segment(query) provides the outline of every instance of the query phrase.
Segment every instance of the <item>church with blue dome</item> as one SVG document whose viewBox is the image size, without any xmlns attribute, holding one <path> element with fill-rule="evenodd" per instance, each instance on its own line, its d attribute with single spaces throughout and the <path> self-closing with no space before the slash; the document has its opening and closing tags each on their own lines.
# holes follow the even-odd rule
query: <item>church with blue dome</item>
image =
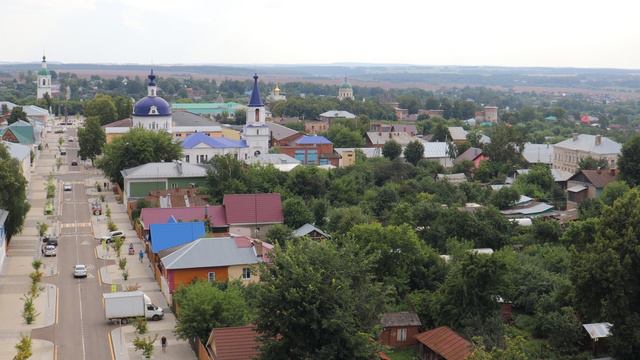
<svg viewBox="0 0 640 360">
<path fill-rule="evenodd" d="M 168 132 L 172 132 L 172 115 L 171 108 L 168 102 L 161 97 L 157 96 L 156 76 L 154 74 L 152 69 L 148 77 L 148 95 L 135 103 L 132 116 L 133 126 L 143 128 L 150 130 L 160 130 Z"/>
</svg>

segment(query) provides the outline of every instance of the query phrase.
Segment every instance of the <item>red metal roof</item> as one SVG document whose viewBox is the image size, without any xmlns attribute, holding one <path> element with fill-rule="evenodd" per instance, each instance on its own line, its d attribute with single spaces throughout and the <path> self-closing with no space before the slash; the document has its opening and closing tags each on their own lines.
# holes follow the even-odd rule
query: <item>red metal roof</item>
<svg viewBox="0 0 640 360">
<path fill-rule="evenodd" d="M 416 335 L 416 339 L 427 347 L 441 356 L 446 360 L 464 360 L 470 355 L 471 343 L 446 326 L 442 326 Z"/>
<path fill-rule="evenodd" d="M 211 226 L 218 227 L 224 227 L 227 223 L 224 207 L 220 205 L 214 206 L 185 207 L 181 208 L 143 208 L 140 217 L 144 225 L 144 229 L 148 231 L 150 224 L 163 224 L 167 223 L 168 219 L 172 216 L 178 221 L 188 222 L 189 221 L 210 219 Z"/>
<path fill-rule="evenodd" d="M 214 350 L 214 359 L 219 360 L 249 360 L 257 358 L 259 345 L 256 332 L 254 326 L 245 326 L 242 327 L 214 328 L 211 332 L 207 345 L 208 349 Z"/>
<path fill-rule="evenodd" d="M 223 201 L 226 211 L 226 217 L 228 224 L 258 224 L 279 223 L 283 223 L 283 215 L 281 197 L 279 193 L 268 193 L 266 194 L 230 194 L 224 195 Z"/>
</svg>

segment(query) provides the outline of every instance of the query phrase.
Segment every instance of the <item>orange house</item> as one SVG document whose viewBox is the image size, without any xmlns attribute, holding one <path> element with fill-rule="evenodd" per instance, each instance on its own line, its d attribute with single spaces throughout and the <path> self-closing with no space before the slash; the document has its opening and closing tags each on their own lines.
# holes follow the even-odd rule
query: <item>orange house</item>
<svg viewBox="0 0 640 360">
<path fill-rule="evenodd" d="M 255 267 L 268 259 L 268 252 L 272 249 L 272 245 L 259 240 L 246 237 L 219 237 L 215 238 L 201 238 L 181 247 L 169 254 L 162 257 L 160 266 L 162 275 L 166 280 L 171 294 L 180 286 L 189 284 L 195 280 L 207 280 L 211 282 L 223 282 L 238 279 L 245 283 L 257 282 L 259 280 Z"/>
</svg>

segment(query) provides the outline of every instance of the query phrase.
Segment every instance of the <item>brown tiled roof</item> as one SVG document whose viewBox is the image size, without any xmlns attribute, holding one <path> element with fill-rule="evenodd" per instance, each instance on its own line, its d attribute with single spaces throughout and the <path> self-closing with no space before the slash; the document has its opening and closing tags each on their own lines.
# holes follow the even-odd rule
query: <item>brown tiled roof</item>
<svg viewBox="0 0 640 360">
<path fill-rule="evenodd" d="M 421 343 L 442 357 L 446 360 L 464 360 L 470 355 L 471 343 L 445 325 L 416 335 L 415 338 Z"/>
<path fill-rule="evenodd" d="M 617 180 L 618 176 L 616 170 L 604 169 L 600 170 L 581 170 L 578 174 L 574 175 L 574 177 L 581 172 L 595 187 L 600 188 L 604 188 L 608 184 L 613 181 Z M 573 177 L 569 179 L 570 181 Z"/>
<path fill-rule="evenodd" d="M 214 328 L 211 332 L 207 345 L 208 350 L 212 352 L 215 360 L 250 360 L 257 358 L 258 354 L 259 343 L 257 338 L 257 334 L 253 326 L 245 326 L 241 327 Z"/>
<path fill-rule="evenodd" d="M 478 156 L 482 155 L 482 149 L 476 148 L 474 147 L 470 147 L 464 152 L 456 158 L 456 162 L 460 162 L 466 160 L 471 161 L 475 160 Z"/>
<path fill-rule="evenodd" d="M 133 122 L 131 118 L 126 118 L 124 119 L 118 120 L 114 122 L 106 124 L 102 126 L 103 128 L 112 127 L 131 127 L 133 126 Z"/>
<path fill-rule="evenodd" d="M 382 327 L 407 326 L 420 326 L 421 322 L 419 318 L 416 313 L 412 312 L 391 312 L 382 314 L 381 323 Z"/>
</svg>

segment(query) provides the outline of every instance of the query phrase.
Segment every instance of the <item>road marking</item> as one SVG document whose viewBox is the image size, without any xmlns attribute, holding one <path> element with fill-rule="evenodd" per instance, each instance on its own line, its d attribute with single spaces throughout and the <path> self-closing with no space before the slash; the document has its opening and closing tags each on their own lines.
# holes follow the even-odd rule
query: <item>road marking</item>
<svg viewBox="0 0 640 360">
<path fill-rule="evenodd" d="M 57 359 L 58 348 L 56 344 L 54 344 L 54 360 L 58 360 Z"/>
<path fill-rule="evenodd" d="M 111 332 L 109 331 L 107 331 L 109 341 L 110 345 L 110 351 L 112 360 L 115 360 L 114 347 L 112 339 Z"/>
<path fill-rule="evenodd" d="M 61 225 L 61 229 L 68 228 L 76 228 L 87 227 L 91 227 L 91 223 L 90 222 L 88 223 L 62 223 Z"/>
<path fill-rule="evenodd" d="M 80 317 L 81 336 L 82 342 L 82 358 L 86 360 L 85 343 L 84 325 L 83 320 L 83 312 L 82 307 L 83 309 L 82 300 L 82 294 L 79 282 L 78 284 L 78 289 L 79 299 L 80 307 L 79 305 Z"/>
<path fill-rule="evenodd" d="M 56 287 L 56 308 L 55 323 L 57 324 L 59 320 L 59 289 L 60 288 Z"/>
<path fill-rule="evenodd" d="M 103 285 L 101 277 L 100 269 L 99 268 L 97 272 L 99 284 L 100 288 Z"/>
</svg>

